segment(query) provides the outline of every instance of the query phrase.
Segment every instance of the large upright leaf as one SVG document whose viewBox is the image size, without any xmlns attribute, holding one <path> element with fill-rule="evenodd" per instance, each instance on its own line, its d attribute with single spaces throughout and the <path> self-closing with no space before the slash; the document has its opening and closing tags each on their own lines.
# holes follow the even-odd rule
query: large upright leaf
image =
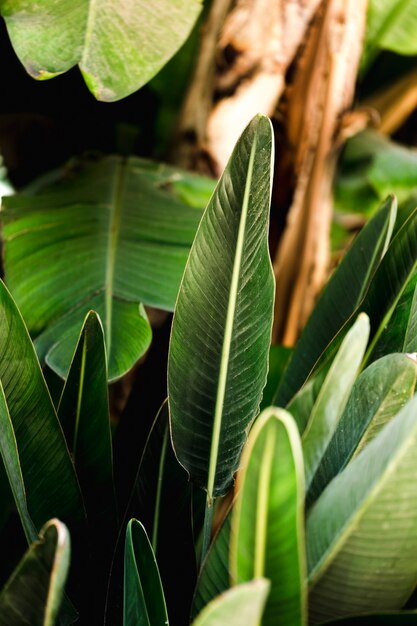
<svg viewBox="0 0 417 626">
<path fill-rule="evenodd" d="M 314 505 L 307 520 L 307 548 L 310 586 L 309 613 L 313 624 L 329 619 L 373 611 L 378 612 L 401 609 L 413 591 L 417 578 L 417 457 L 415 451 L 417 432 L 417 400 L 415 396 L 383 429 L 371 442 L 328 486 Z"/>
<path fill-rule="evenodd" d="M 88 518 L 91 524 L 106 528 L 107 541 L 110 541 L 111 532 L 116 533 L 116 508 L 113 479 L 112 448 L 108 396 L 106 358 L 102 325 L 96 313 L 90 311 L 84 322 L 58 407 L 58 414 L 75 466 L 82 490 Z"/>
<path fill-rule="evenodd" d="M 364 52 L 364 64 L 368 66 L 372 61 L 380 49 L 391 50 L 398 53 L 408 55 L 412 55 L 417 53 L 417 44 L 415 35 L 417 27 L 417 6 L 414 0 L 370 0 L 368 13 L 366 38 Z"/>
<path fill-rule="evenodd" d="M 111 380 L 123 375 L 146 350 L 151 338 L 150 326 L 141 303 L 169 310 L 173 308 L 189 250 L 201 216 L 201 210 L 185 203 L 181 183 L 192 187 L 195 177 L 170 167 L 150 163 L 137 158 L 123 159 L 111 156 L 100 160 L 77 163 L 36 185 L 35 189 L 9 198 L 4 202 L 3 225 L 6 281 L 15 297 L 31 333 L 35 337 L 38 354 L 62 377 L 66 375 L 82 323 L 88 311 L 92 309 L 99 313 L 104 327 Z"/>
<path fill-rule="evenodd" d="M 227 624 L 229 626 L 259 626 L 262 616 L 270 585 L 268 580 L 263 579 L 258 579 L 247 583 L 236 586 L 215 599 L 207 605 L 194 621 L 192 626 L 223 626 Z"/>
<path fill-rule="evenodd" d="M 353 313 L 363 297 L 371 279 L 385 252 L 391 236 L 396 216 L 396 200 L 390 197 L 375 216 L 361 231 L 331 277 L 317 303 L 298 341 L 275 398 L 275 404 L 285 407 L 306 380 L 320 356 Z"/>
<path fill-rule="evenodd" d="M 56 519 L 52 519 L 42 528 L 39 534 L 39 540 L 35 541 L 29 548 L 3 589 L 0 594 L 0 626 L 54 626 L 62 599 L 70 561 L 70 537 L 66 526 Z"/>
<path fill-rule="evenodd" d="M 307 597 L 304 528 L 304 472 L 301 443 L 297 427 L 291 416 L 283 410 L 272 408 L 263 412 L 252 429 L 242 459 L 243 469 L 238 476 L 238 495 L 232 514 L 232 528 L 230 558 L 232 577 L 236 583 L 247 582 L 254 578 L 264 577 L 270 580 L 271 586 L 262 622 L 266 626 L 303 626 L 307 619 Z"/>
<path fill-rule="evenodd" d="M 126 532 L 124 569 L 124 615 L 123 622 L 124 626 L 160 626 L 168 625 L 168 620 L 162 586 L 157 565 L 154 554 L 145 530 L 139 521 L 132 519 L 128 524 Z"/>
<path fill-rule="evenodd" d="M 157 0 L 150 3 L 145 0 L 77 0 L 45 0 L 41 3 L 34 3 L 30 0 L 0 0 L 0 12 L 5 18 L 9 34 L 16 53 L 28 72 L 34 77 L 40 79 L 50 78 L 66 71 L 78 63 L 90 90 L 99 100 L 112 101 L 122 98 L 137 90 L 155 75 L 182 44 L 188 35 L 201 9 L 201 0 Z"/>
<path fill-rule="evenodd" d="M 356 381 L 341 419 L 314 478 L 310 493 L 316 498 L 335 475 L 339 473 L 355 455 L 369 443 L 381 429 L 413 396 L 416 382 L 417 370 L 417 364 L 415 360 L 404 354 L 391 354 L 373 363 L 360 375 Z"/>
<path fill-rule="evenodd" d="M 168 368 L 169 402 L 173 444 L 178 459 L 191 475 L 192 480 L 207 490 L 208 500 L 227 491 L 238 465 L 248 426 L 257 413 L 266 379 L 274 294 L 274 281 L 268 250 L 268 219 L 271 188 L 272 158 L 272 134 L 269 119 L 257 115 L 242 134 L 202 219 L 190 253 L 177 300 L 172 329 Z"/>
<path fill-rule="evenodd" d="M 314 475 L 319 465 L 336 429 L 345 407 L 365 353 L 370 331 L 369 320 L 366 315 L 361 314 L 344 339 L 325 379 L 313 408 L 302 439 L 303 453 L 305 467 L 306 489 L 308 490 L 313 480 Z"/>
<path fill-rule="evenodd" d="M 0 282 L 0 376 L 16 442 L 21 472 L 25 488 L 28 512 L 38 530 L 48 519 L 57 516 L 68 524 L 79 522 L 84 519 L 84 510 L 78 483 L 65 440 L 50 397 L 31 341 L 23 321 L 16 306 L 4 284 Z"/>
</svg>

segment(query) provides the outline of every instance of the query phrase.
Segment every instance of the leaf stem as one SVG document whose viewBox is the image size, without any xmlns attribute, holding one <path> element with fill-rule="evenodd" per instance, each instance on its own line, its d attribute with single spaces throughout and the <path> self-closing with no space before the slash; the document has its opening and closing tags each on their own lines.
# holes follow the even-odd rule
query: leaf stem
<svg viewBox="0 0 417 626">
<path fill-rule="evenodd" d="M 201 552 L 200 565 L 200 570 L 203 563 L 209 547 L 212 528 L 214 507 L 214 498 L 210 498 L 210 494 L 207 494 L 206 504 L 205 511 L 203 529 L 203 535 Z"/>
</svg>

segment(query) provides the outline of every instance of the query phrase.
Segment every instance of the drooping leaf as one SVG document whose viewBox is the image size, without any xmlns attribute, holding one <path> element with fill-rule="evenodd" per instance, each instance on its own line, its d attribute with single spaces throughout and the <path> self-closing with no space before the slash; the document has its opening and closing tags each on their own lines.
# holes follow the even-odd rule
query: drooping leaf
<svg viewBox="0 0 417 626">
<path fill-rule="evenodd" d="M 390 50 L 405 55 L 412 55 L 417 53 L 417 45 L 415 35 L 417 27 L 417 8 L 414 0 L 370 0 L 368 11 L 367 28 L 365 43 L 363 65 L 368 67 L 380 49 Z"/>
<path fill-rule="evenodd" d="M 70 526 L 84 520 L 84 508 L 76 475 L 55 410 L 50 397 L 32 344 L 22 318 L 13 300 L 3 283 L 0 283 L 0 377 L 17 447 L 17 455 L 25 489 L 28 512 L 36 528 L 40 528 L 48 519 L 57 516 Z M 13 438 L 9 427 L 9 443 L 13 446 Z M 16 463 L 16 450 L 12 453 Z"/>
<path fill-rule="evenodd" d="M 89 522 L 93 525 L 105 526 L 108 543 L 116 531 L 117 517 L 113 479 L 112 446 L 111 439 L 107 379 L 107 369 L 103 330 L 100 320 L 95 312 L 89 311 L 83 325 L 58 407 L 58 416 L 66 438 L 67 444 L 72 455 L 83 495 Z"/>
<path fill-rule="evenodd" d="M 358 378 L 354 385 L 344 412 L 314 478 L 310 491 L 310 496 L 316 499 L 333 477 L 345 467 L 352 457 L 359 453 L 375 436 L 388 421 L 397 414 L 402 407 L 412 398 L 416 384 L 417 368 L 416 361 L 404 354 L 391 354 L 371 364 Z"/>
<path fill-rule="evenodd" d="M 193 601 L 192 611 L 192 615 L 195 616 L 211 601 L 230 587 L 230 575 L 229 556 L 231 529 L 231 513 L 229 511 L 213 539 L 207 554 L 203 562 L 198 578 Z"/>
<path fill-rule="evenodd" d="M 304 527 L 304 472 L 301 443 L 297 427 L 290 415 L 281 409 L 270 408 L 265 410 L 257 420 L 250 434 L 242 459 L 243 469 L 238 476 L 238 495 L 232 514 L 232 527 L 230 557 L 232 579 L 237 583 L 246 582 L 254 578 L 264 577 L 270 580 L 271 587 L 262 621 L 264 625 L 301 626 L 307 623 L 307 596 Z"/>
<path fill-rule="evenodd" d="M 124 626 L 145 626 L 168 625 L 168 620 L 162 586 L 157 565 L 153 551 L 145 530 L 139 521 L 132 519 L 128 524 L 126 532 L 124 569 L 124 612 L 123 622 Z"/>
<path fill-rule="evenodd" d="M 368 316 L 360 314 L 356 322 L 347 334 L 340 347 L 321 388 L 302 437 L 303 457 L 304 457 L 306 490 L 309 489 L 316 471 L 330 442 L 342 415 L 359 370 L 366 349 L 370 329 Z"/>
<path fill-rule="evenodd" d="M 137 90 L 154 76 L 182 44 L 188 35 L 201 9 L 201 0 L 160 0 L 150 3 L 140 0 L 129 0 L 125 3 L 118 0 L 101 0 L 97 3 L 90 0 L 84 0 L 74 3 L 69 0 L 46 0 L 39 5 L 26 0 L 1 0 L 0 10 L 6 21 L 9 34 L 16 53 L 28 72 L 35 78 L 44 79 L 63 73 L 78 63 L 89 88 L 98 100 L 113 101 L 122 98 Z"/>
<path fill-rule="evenodd" d="M 36 341 L 38 355 L 62 377 L 66 376 L 82 323 L 88 311 L 94 309 L 100 316 L 104 326 L 110 380 L 118 378 L 131 368 L 148 347 L 151 339 L 151 331 L 142 303 L 172 311 L 189 250 L 201 216 L 201 210 L 186 204 L 179 197 L 175 185 L 195 180 L 193 176 L 169 167 L 134 158 L 124 159 L 110 156 L 100 160 L 76 162 L 33 186 L 31 190 L 7 199 L 2 217 L 3 223 L 6 280 Z"/>
<path fill-rule="evenodd" d="M 382 430 L 371 442 L 327 487 L 312 508 L 307 520 L 307 548 L 310 587 L 309 612 L 312 625 L 329 619 L 368 612 L 382 612 L 400 609 L 414 590 L 417 573 L 417 484 L 415 478 L 417 470 L 417 457 L 415 453 L 415 444 L 417 432 L 417 400 L 415 396 Z"/>
<path fill-rule="evenodd" d="M 323 352 L 354 312 L 361 301 L 378 266 L 390 240 L 396 216 L 396 200 L 390 197 L 384 204 L 379 211 L 360 232 L 325 287 L 297 343 L 276 395 L 274 403 L 279 406 L 287 405 L 306 380 Z"/>
<path fill-rule="evenodd" d="M 227 491 L 238 465 L 248 426 L 257 413 L 266 379 L 274 294 L 274 282 L 268 250 L 268 219 L 271 187 L 272 143 L 271 125 L 267 118 L 258 115 L 250 123 L 240 138 L 202 219 L 192 247 L 178 296 L 173 322 L 168 367 L 169 404 L 173 444 L 177 457 L 195 482 L 207 490 L 208 500 Z"/>
<path fill-rule="evenodd" d="M 174 623 L 186 623 L 190 614 L 190 608 L 197 575 L 191 508 L 191 487 L 187 474 L 178 462 L 172 449 L 169 432 L 168 413 L 167 402 L 164 402 L 154 422 L 143 452 L 138 471 L 135 487 L 135 496 L 129 510 L 129 515 L 140 519 L 150 539 L 160 572 L 169 614 Z M 181 581 L 181 593 L 178 592 L 178 563 L 181 563 L 182 572 Z"/>
<path fill-rule="evenodd" d="M 0 626 L 54 626 L 63 597 L 66 578 L 68 573 L 70 558 L 70 538 L 66 525 L 54 518 L 42 528 L 39 534 L 39 539 L 31 545 L 3 589 L 0 594 Z"/>
<path fill-rule="evenodd" d="M 258 626 L 261 622 L 262 615 L 267 598 L 270 586 L 269 581 L 264 579 L 258 579 L 250 582 L 236 586 L 222 594 L 207 605 L 194 621 L 192 626 L 223 626 L 226 624 L 229 626 Z"/>
</svg>

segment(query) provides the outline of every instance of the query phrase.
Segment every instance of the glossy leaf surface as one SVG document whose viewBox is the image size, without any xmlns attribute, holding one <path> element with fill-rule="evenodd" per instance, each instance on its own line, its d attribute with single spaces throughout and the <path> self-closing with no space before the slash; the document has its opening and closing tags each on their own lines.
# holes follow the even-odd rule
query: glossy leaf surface
<svg viewBox="0 0 417 626">
<path fill-rule="evenodd" d="M 177 457 L 196 483 L 207 490 L 208 499 L 226 492 L 232 481 L 246 437 L 246 429 L 257 413 L 266 379 L 274 294 L 274 282 L 268 248 L 268 227 L 271 186 L 272 146 L 271 124 L 267 118 L 258 115 L 250 123 L 240 138 L 202 219 L 191 250 L 181 285 L 174 315 L 168 365 L 169 403 L 173 444 Z"/>
</svg>

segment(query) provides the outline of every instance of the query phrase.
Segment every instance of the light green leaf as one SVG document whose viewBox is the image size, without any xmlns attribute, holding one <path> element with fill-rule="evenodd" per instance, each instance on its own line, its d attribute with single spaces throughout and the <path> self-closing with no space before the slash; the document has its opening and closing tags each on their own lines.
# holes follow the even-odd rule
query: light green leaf
<svg viewBox="0 0 417 626">
<path fill-rule="evenodd" d="M 69 569 L 70 555 L 70 537 L 66 526 L 56 519 L 52 519 L 41 529 L 38 540 L 31 545 L 3 589 L 0 594 L 0 626 L 54 626 L 63 597 L 65 583 Z"/>
<path fill-rule="evenodd" d="M 373 440 L 328 486 L 312 508 L 307 520 L 307 547 L 310 586 L 309 611 L 312 625 L 330 619 L 367 612 L 382 612 L 401 609 L 413 591 L 417 575 L 417 483 L 415 479 L 417 468 L 415 445 L 417 434 L 417 400 L 415 396 L 382 430 Z"/>
<path fill-rule="evenodd" d="M 367 28 L 363 61 L 365 66 L 369 67 L 379 50 L 384 49 L 407 55 L 417 54 L 417 44 L 415 35 L 417 28 L 417 7 L 414 0 L 370 0 L 368 11 Z"/>
<path fill-rule="evenodd" d="M 151 3 L 141 0 L 45 0 L 40 4 L 35 4 L 29 0 L 0 0 L 0 11 L 6 21 L 9 35 L 16 53 L 28 72 L 34 77 L 40 79 L 50 78 L 66 71 L 78 63 L 89 88 L 98 100 L 111 101 L 123 98 L 141 87 L 153 77 L 185 41 L 201 9 L 201 0 L 155 0 Z"/>
<path fill-rule="evenodd" d="M 257 413 L 266 379 L 274 294 L 274 281 L 268 250 L 268 222 L 272 169 L 272 139 L 271 124 L 267 118 L 258 115 L 250 123 L 240 138 L 202 219 L 185 270 L 174 315 L 168 365 L 169 404 L 173 444 L 177 457 L 196 483 L 206 489 L 209 503 L 213 497 L 225 493 L 231 484 L 246 437 L 247 428 Z"/>
<path fill-rule="evenodd" d="M 117 516 L 113 480 L 113 468 L 107 381 L 107 369 L 103 330 L 100 320 L 95 312 L 89 311 L 83 325 L 58 407 L 58 414 L 75 466 L 82 490 L 88 518 L 92 526 L 105 527 L 107 540 L 111 541 L 111 536 L 116 533 Z M 100 551 L 103 552 L 101 544 Z"/>
<path fill-rule="evenodd" d="M 48 177 L 26 192 L 7 199 L 2 217 L 3 225 L 6 281 L 15 297 L 30 331 L 36 338 L 36 346 L 39 356 L 62 377 L 66 376 L 82 323 L 90 309 L 97 311 L 104 325 L 110 380 L 118 378 L 131 368 L 148 347 L 151 339 L 151 331 L 142 303 L 169 310 L 173 309 L 185 264 L 202 212 L 179 199 L 173 184 L 194 179 L 193 175 L 135 158 L 106 157 L 98 161 L 75 162 L 66 169 Z"/>
<path fill-rule="evenodd" d="M 162 586 L 156 561 L 148 538 L 145 529 L 139 521 L 132 519 L 128 524 L 126 532 L 124 568 L 124 603 L 123 626 L 162 626 L 168 624 L 168 620 Z"/>
<path fill-rule="evenodd" d="M 360 314 L 354 325 L 347 334 L 340 347 L 321 388 L 302 437 L 302 442 L 305 471 L 306 490 L 308 491 L 318 467 L 337 427 L 349 397 L 352 388 L 359 371 L 362 360 L 365 353 L 370 331 L 369 319 L 365 314 Z"/>
<path fill-rule="evenodd" d="M 333 477 L 339 473 L 353 457 L 357 455 L 375 436 L 388 421 L 397 414 L 402 407 L 413 397 L 416 382 L 417 366 L 415 360 L 404 354 L 391 354 L 373 363 L 359 376 L 354 385 L 345 410 L 313 481 L 309 494 L 316 499 Z"/>
<path fill-rule="evenodd" d="M 269 581 L 262 579 L 257 579 L 245 584 L 238 585 L 227 591 L 208 604 L 194 621 L 192 626 L 235 626 L 259 626 L 270 586 Z"/>
<path fill-rule="evenodd" d="M 16 306 L 4 284 L 0 282 L 0 376 L 9 413 L 11 424 L 5 433 L 4 444 L 14 446 L 13 436 L 10 426 L 13 430 L 17 449 L 10 449 L 13 463 L 19 462 L 26 495 L 28 512 L 36 528 L 40 528 L 46 521 L 56 515 L 68 525 L 81 523 L 85 518 L 83 504 L 75 472 L 55 410 L 50 397 L 31 341 L 23 321 Z M 18 485 L 20 477 L 14 474 L 15 488 L 22 489 Z M 3 418 L 7 417 L 3 410 Z"/>
<path fill-rule="evenodd" d="M 287 405 L 309 376 L 321 355 L 351 317 L 364 296 L 371 280 L 386 250 L 391 237 L 396 215 L 396 202 L 394 198 L 389 198 L 377 213 L 360 232 L 327 283 L 300 337 L 277 392 L 274 403 L 281 407 Z"/>
<path fill-rule="evenodd" d="M 304 532 L 304 473 L 301 443 L 297 427 L 290 415 L 281 409 L 269 408 L 260 415 L 251 431 L 242 459 L 243 469 L 238 476 L 238 496 L 232 512 L 232 526 L 230 556 L 232 579 L 238 584 L 255 578 L 266 577 L 271 581 L 271 587 L 262 622 L 263 626 L 300 626 L 306 624 L 307 598 Z"/>
</svg>

